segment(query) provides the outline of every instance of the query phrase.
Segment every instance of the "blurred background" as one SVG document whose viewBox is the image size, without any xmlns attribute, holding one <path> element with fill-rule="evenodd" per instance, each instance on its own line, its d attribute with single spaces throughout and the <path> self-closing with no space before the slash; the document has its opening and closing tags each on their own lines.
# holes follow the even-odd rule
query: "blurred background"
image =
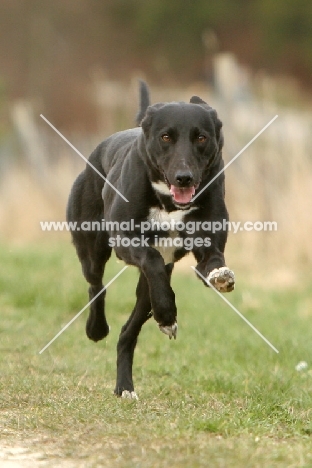
<svg viewBox="0 0 312 468">
<path fill-rule="evenodd" d="M 64 239 L 64 234 L 41 232 L 39 221 L 64 220 L 67 197 L 74 179 L 84 167 L 84 162 L 40 117 L 41 113 L 69 139 L 76 148 L 87 157 L 98 143 L 113 132 L 133 126 L 138 106 L 138 78 L 144 78 L 150 84 L 152 101 L 188 100 L 195 93 L 216 108 L 224 126 L 225 144 L 224 157 L 227 162 L 266 124 L 278 113 L 279 117 L 270 127 L 226 172 L 226 197 L 231 219 L 235 221 L 277 221 L 278 232 L 241 232 L 229 237 L 227 263 L 234 268 L 270 268 L 270 278 L 274 274 L 283 285 L 293 282 L 296 270 L 309 266 L 312 259 L 311 241 L 312 225 L 311 209 L 312 189 L 311 155 L 312 105 L 312 2 L 308 0 L 236 0 L 222 0 L 211 2 L 204 0 L 53 0 L 2 0 L 0 4 L 1 52 L 0 86 L 0 240 L 6 243 L 47 242 Z"/>
</svg>

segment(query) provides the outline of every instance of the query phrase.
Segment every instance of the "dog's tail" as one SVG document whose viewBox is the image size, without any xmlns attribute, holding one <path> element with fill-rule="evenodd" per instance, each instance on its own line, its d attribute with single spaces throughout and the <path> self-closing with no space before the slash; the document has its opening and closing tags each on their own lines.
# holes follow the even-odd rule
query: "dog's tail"
<svg viewBox="0 0 312 468">
<path fill-rule="evenodd" d="M 139 90 L 140 96 L 140 101 L 139 110 L 136 116 L 136 123 L 139 127 L 145 115 L 147 109 L 150 104 L 150 96 L 149 89 L 147 85 L 144 81 L 140 80 L 140 86 Z"/>
</svg>

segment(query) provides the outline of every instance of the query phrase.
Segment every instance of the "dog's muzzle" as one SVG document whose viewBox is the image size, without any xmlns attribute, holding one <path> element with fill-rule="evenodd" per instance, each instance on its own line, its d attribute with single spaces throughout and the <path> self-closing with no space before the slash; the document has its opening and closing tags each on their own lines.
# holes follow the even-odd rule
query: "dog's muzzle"
<svg viewBox="0 0 312 468">
<path fill-rule="evenodd" d="M 183 205 L 187 205 L 191 202 L 192 198 L 195 194 L 196 189 L 198 188 L 199 184 L 194 185 L 194 178 L 192 172 L 188 171 L 180 171 L 175 174 L 174 184 L 171 184 L 164 173 L 165 180 L 167 184 L 173 199 L 176 204 Z"/>
</svg>

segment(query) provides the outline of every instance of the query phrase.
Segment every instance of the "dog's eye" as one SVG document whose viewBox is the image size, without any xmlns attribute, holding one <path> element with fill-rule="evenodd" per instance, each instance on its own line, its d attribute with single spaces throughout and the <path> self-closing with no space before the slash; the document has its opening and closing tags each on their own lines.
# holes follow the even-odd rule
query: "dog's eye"
<svg viewBox="0 0 312 468">
<path fill-rule="evenodd" d="M 164 142 L 170 142 L 171 140 L 170 136 L 166 133 L 162 135 L 161 138 Z"/>
<path fill-rule="evenodd" d="M 197 137 L 197 141 L 200 143 L 204 143 L 207 139 L 208 138 L 204 135 L 200 135 Z"/>
</svg>

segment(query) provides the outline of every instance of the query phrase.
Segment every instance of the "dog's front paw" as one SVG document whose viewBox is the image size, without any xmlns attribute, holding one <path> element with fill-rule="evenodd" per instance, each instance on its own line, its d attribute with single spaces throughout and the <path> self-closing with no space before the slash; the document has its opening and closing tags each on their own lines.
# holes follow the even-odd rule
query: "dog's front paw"
<svg viewBox="0 0 312 468">
<path fill-rule="evenodd" d="M 220 292 L 229 292 L 233 290 L 235 286 L 235 279 L 233 271 L 232 271 L 226 267 L 222 267 L 218 269 L 216 268 L 210 272 L 207 278 L 208 283 L 209 283 L 216 289 Z"/>
<path fill-rule="evenodd" d="M 176 339 L 177 335 L 178 326 L 176 322 L 173 325 L 169 326 L 165 326 L 159 325 L 159 329 L 165 334 L 168 335 L 170 340 L 171 340 L 173 336 L 173 338 Z"/>
</svg>

